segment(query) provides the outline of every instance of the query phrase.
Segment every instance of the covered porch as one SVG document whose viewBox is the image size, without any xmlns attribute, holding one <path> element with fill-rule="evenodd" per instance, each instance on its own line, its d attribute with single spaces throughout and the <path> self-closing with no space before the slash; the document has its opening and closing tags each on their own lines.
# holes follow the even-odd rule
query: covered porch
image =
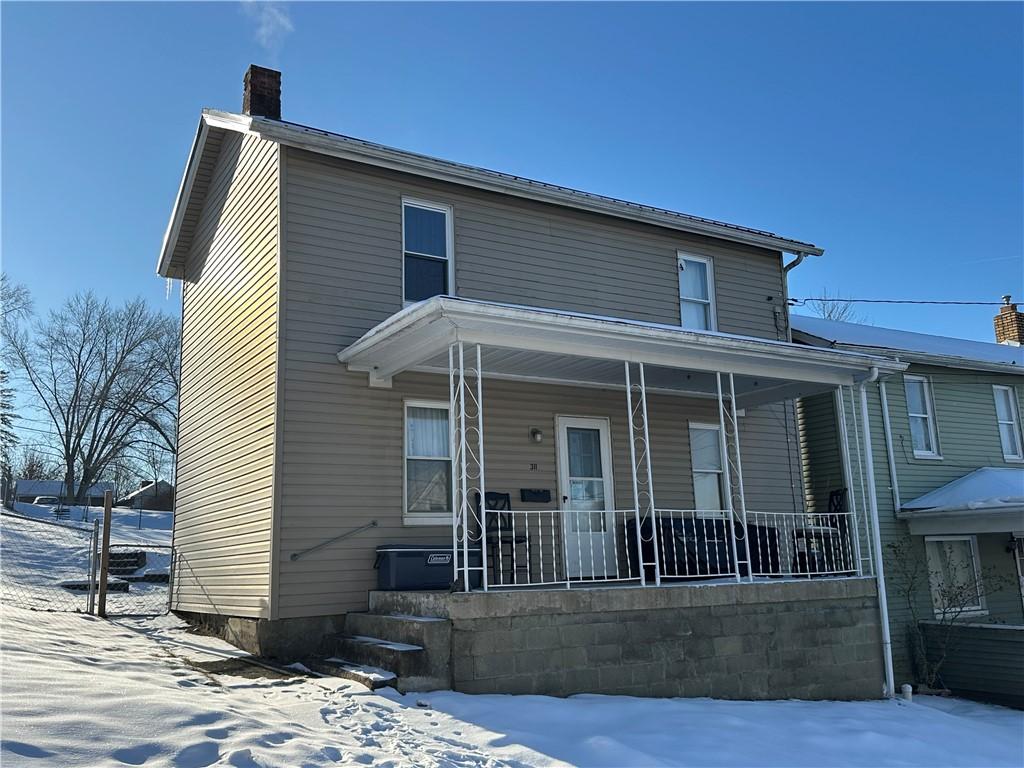
<svg viewBox="0 0 1024 768">
<path fill-rule="evenodd" d="M 337 355 L 350 370 L 367 372 L 370 387 L 391 387 L 395 376 L 412 371 L 443 375 L 448 383 L 448 473 L 438 469 L 432 494 L 443 484 L 452 533 L 454 582 L 462 590 L 632 585 L 651 586 L 669 582 L 858 576 L 875 573 L 869 492 L 855 493 L 852 479 L 872 472 L 861 460 L 871 454 L 869 425 L 864 421 L 839 428 L 847 488 L 837 490 L 827 514 L 806 514 L 801 502 L 762 508 L 748 503 L 747 476 L 767 452 L 792 450 L 797 430 L 788 421 L 773 432 L 778 446 L 760 444 L 756 455 L 742 445 L 746 412 L 826 390 L 852 398 L 856 383 L 902 365 L 871 356 L 796 346 L 785 342 L 685 330 L 678 327 L 437 296 L 393 315 Z M 524 438 L 555 441 L 558 487 L 536 488 L 525 466 L 520 478 L 504 470 L 501 484 L 488 482 L 488 459 L 508 463 L 484 433 L 490 382 L 556 385 L 573 388 L 572 404 L 558 409 L 553 432 L 522 423 Z M 618 391 L 620 434 L 611 435 L 613 418 L 594 404 Z M 612 479 L 613 443 L 624 447 L 629 481 Z M 669 479 L 686 489 L 662 494 Z M 655 413 L 652 401 L 679 403 Z"/>
</svg>

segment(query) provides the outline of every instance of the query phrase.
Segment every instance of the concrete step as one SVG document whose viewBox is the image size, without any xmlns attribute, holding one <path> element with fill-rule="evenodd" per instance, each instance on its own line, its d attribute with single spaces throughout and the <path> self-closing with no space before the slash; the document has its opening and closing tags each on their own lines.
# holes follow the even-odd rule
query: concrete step
<svg viewBox="0 0 1024 768">
<path fill-rule="evenodd" d="M 431 653 L 420 645 L 366 635 L 339 635 L 331 639 L 331 657 L 359 665 L 375 667 L 393 672 L 397 677 L 396 686 L 401 692 L 445 689 L 450 687 L 449 662 L 450 648 L 445 644 L 443 651 Z"/>
<path fill-rule="evenodd" d="M 130 575 L 146 565 L 147 556 L 145 551 L 127 551 L 119 550 L 117 551 L 111 551 L 109 555 L 108 565 L 109 573 L 113 575 Z"/>
<path fill-rule="evenodd" d="M 309 662 L 306 666 L 320 674 L 348 679 L 361 684 L 372 690 L 376 690 L 385 687 L 395 687 L 398 678 L 392 671 L 377 667 L 353 662 L 335 657 Z"/>
<path fill-rule="evenodd" d="M 351 635 L 385 638 L 390 641 L 421 646 L 429 651 L 433 647 L 447 646 L 450 641 L 451 624 L 449 620 L 437 617 L 416 616 L 401 614 L 359 613 L 347 613 L 344 633 Z"/>
</svg>

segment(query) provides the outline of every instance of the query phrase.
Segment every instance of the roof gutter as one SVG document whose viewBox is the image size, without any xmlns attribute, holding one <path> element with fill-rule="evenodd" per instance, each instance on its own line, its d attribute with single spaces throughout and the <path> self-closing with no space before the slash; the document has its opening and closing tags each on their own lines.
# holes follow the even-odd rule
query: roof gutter
<svg viewBox="0 0 1024 768">
<path fill-rule="evenodd" d="M 800 265 L 809 253 L 805 252 L 796 252 L 796 258 L 788 264 L 786 264 L 783 268 L 784 273 L 788 273 Z M 815 253 L 809 255 L 821 255 L 821 253 Z"/>
</svg>

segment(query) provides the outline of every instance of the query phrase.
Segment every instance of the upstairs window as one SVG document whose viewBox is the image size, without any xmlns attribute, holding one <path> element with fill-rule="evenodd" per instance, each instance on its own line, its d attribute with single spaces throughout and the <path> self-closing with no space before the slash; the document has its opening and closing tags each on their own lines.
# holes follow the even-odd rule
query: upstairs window
<svg viewBox="0 0 1024 768">
<path fill-rule="evenodd" d="M 452 241 L 451 210 L 449 206 L 403 199 L 403 297 L 406 305 L 440 295 L 449 295 L 451 291 L 452 265 Z"/>
<path fill-rule="evenodd" d="M 937 444 L 934 409 L 930 382 L 926 377 L 905 375 L 904 379 L 908 416 L 914 456 L 918 458 L 940 458 Z"/>
<path fill-rule="evenodd" d="M 1004 459 L 1010 461 L 1024 461 L 1024 453 L 1022 449 L 1020 420 L 1017 405 L 1015 389 L 1011 386 L 995 385 L 993 387 L 998 427 Z"/>
<path fill-rule="evenodd" d="M 714 284 L 712 264 L 710 258 L 678 252 L 677 257 L 679 280 L 681 326 L 686 329 L 699 330 L 716 330 L 716 311 L 714 299 Z"/>
</svg>

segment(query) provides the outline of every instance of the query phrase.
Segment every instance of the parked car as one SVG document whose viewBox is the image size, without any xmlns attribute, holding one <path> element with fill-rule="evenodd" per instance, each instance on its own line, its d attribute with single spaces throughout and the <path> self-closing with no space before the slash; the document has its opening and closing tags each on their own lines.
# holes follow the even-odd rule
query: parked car
<svg viewBox="0 0 1024 768">
<path fill-rule="evenodd" d="M 36 505 L 49 505 L 54 506 L 59 505 L 59 501 L 58 497 L 54 496 L 39 496 L 34 499 L 32 503 Z"/>
</svg>

